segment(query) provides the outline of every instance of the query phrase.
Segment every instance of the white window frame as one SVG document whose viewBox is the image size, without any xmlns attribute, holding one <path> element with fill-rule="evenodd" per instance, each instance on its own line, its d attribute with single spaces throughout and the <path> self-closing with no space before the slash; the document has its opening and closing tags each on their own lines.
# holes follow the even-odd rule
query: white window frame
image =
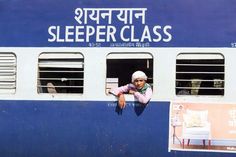
<svg viewBox="0 0 236 157">
<path fill-rule="evenodd" d="M 190 61 L 191 60 L 203 60 L 201 61 L 208 60 L 223 60 L 223 64 L 205 64 L 207 63 L 202 64 L 196 63 L 190 64 L 176 64 L 176 81 L 175 90 L 176 95 L 180 96 L 177 92 L 178 89 L 181 89 L 190 91 L 191 90 L 190 94 L 185 93 L 179 94 L 182 95 L 203 95 L 201 94 L 199 92 L 199 90 L 222 90 L 222 94 L 204 94 L 204 95 L 209 96 L 209 95 L 214 96 L 223 96 L 225 91 L 224 86 L 225 82 L 225 79 L 214 79 L 216 78 L 209 79 L 192 79 L 194 78 L 188 79 L 178 79 L 177 76 L 179 74 L 192 75 L 190 74 L 199 75 L 204 75 L 205 78 L 209 77 L 211 75 L 218 75 L 216 74 L 224 75 L 223 78 L 225 78 L 225 57 L 220 53 L 179 53 L 176 58 L 176 63 L 177 63 L 177 60 L 182 60 L 182 61 L 186 60 Z M 220 66 L 224 69 L 222 72 L 216 71 L 189 71 L 177 71 L 177 66 L 188 67 L 192 66 L 195 67 L 216 67 L 216 68 Z M 209 82 L 214 83 L 214 87 L 201 87 L 202 82 Z M 177 84 L 182 82 L 186 84 L 187 83 L 191 83 L 192 85 L 191 87 L 179 86 L 177 86 Z M 219 87 L 220 82 L 222 85 L 222 87 Z M 198 93 L 199 94 L 194 94 L 194 93 Z M 194 88 L 193 84 L 195 84 Z"/>
<path fill-rule="evenodd" d="M 148 60 L 149 59 L 154 60 L 154 58 L 151 53 L 145 52 L 112 52 L 107 55 L 106 60 L 116 60 L 120 59 L 125 60 L 125 59 L 129 60 L 136 59 L 147 59 L 147 62 Z M 106 76 L 106 83 L 105 81 L 106 87 L 106 94 L 109 94 L 109 90 L 112 88 L 114 88 L 118 87 L 118 82 L 119 82 L 118 78 L 107 78 Z M 147 79 L 152 81 L 152 83 L 148 82 L 152 87 L 153 85 L 153 78 L 148 77 L 150 78 Z M 150 67 L 152 68 L 152 75 L 153 77 L 153 73 L 154 67 Z M 149 61 L 147 64 L 147 66 L 149 66 Z M 131 75 L 129 77 L 131 80 Z M 108 66 L 107 64 L 106 66 Z M 106 72 L 107 74 L 107 71 Z"/>
<path fill-rule="evenodd" d="M 44 52 L 39 55 L 38 60 L 38 67 L 39 71 L 38 76 L 38 86 L 37 84 L 38 89 L 38 93 L 49 93 L 57 94 L 61 93 L 76 94 L 83 94 L 84 88 L 84 58 L 82 54 L 78 52 Z M 83 76 L 81 77 L 68 77 L 69 73 L 73 73 L 75 75 L 79 73 Z M 82 85 L 68 85 L 68 81 L 81 84 Z M 50 74 L 50 76 L 50 77 L 41 77 L 41 72 L 42 74 L 47 75 L 46 73 Z M 72 88 L 79 91 L 77 92 L 68 92 L 68 90 L 72 89 Z M 42 81 L 47 82 L 45 81 L 50 82 L 47 84 L 42 83 Z M 51 77 L 54 74 L 55 77 Z M 65 77 L 61 76 L 65 74 Z M 52 69 L 53 70 L 48 70 L 48 69 Z M 59 70 L 54 70 L 54 69 L 58 69 Z M 64 91 L 62 90 L 60 89 L 64 89 Z M 83 92 L 78 92 L 81 91 Z"/>
<path fill-rule="evenodd" d="M 16 55 L 14 53 L 10 52 L 0 52 L 0 94 L 15 94 L 16 90 L 16 72 L 17 74 L 16 65 L 17 67 L 16 59 Z"/>
</svg>

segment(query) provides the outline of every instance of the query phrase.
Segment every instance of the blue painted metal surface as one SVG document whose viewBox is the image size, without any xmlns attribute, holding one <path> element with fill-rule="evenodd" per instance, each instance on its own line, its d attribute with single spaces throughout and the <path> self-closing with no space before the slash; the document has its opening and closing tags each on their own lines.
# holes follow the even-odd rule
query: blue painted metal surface
<svg viewBox="0 0 236 157">
<path fill-rule="evenodd" d="M 189 156 L 194 157 L 205 156 L 232 157 L 234 154 L 208 152 L 184 152 L 174 151 L 168 152 L 168 138 L 169 106 L 169 102 L 152 102 L 145 108 L 133 105 L 128 105 L 120 114 L 115 106 L 116 102 L 84 102 L 76 101 L 72 102 L 64 101 L 0 101 L 0 139 L 0 155 L 6 157 L 23 157 L 21 156 L 48 157 L 56 156 L 65 157 L 76 156 L 97 157 L 101 156 L 118 157 L 122 156 L 135 157 L 143 156 L 154 157 L 158 156 L 173 157 L 178 157 Z"/>
<path fill-rule="evenodd" d="M 168 103 L 160 103 L 162 104 L 153 103 L 143 110 L 139 107 L 128 106 L 123 110 L 122 114 L 117 112 L 116 106 L 108 106 L 114 102 L 74 102 L 34 101 L 0 101 L 0 108 L 1 112 L 0 117 L 1 130 L 0 128 L 0 155 L 6 157 L 29 156 L 40 157 L 62 156 L 66 157 L 71 156 L 128 156 L 155 156 L 160 153 L 167 153 L 168 135 Z"/>
<path fill-rule="evenodd" d="M 63 0 L 39 0 L 35 1 L 27 0 L 0 0 L 0 46 L 14 46 L 39 47 L 44 46 L 48 47 L 53 46 L 86 47 L 90 44 L 87 42 L 48 42 L 48 38 L 51 38 L 48 32 L 48 28 L 53 25 L 62 27 L 69 26 L 76 26 L 80 25 L 74 18 L 76 8 L 147 8 L 145 24 L 151 29 L 156 25 L 164 26 L 169 25 L 173 27 L 169 32 L 172 36 L 172 40 L 168 42 L 155 42 L 151 41 L 148 46 L 155 47 L 236 47 L 236 37 L 236 22 L 235 18 L 236 10 L 236 0 L 197 0 L 180 0 L 176 1 L 168 0 L 152 0 L 148 1 L 126 0 L 115 1 L 107 0 L 100 1 L 94 0 L 71 0 L 66 2 Z M 139 23 L 134 23 L 135 31 L 135 35 L 141 35 L 145 26 Z M 124 27 L 116 20 L 114 20 L 111 25 L 113 25 L 118 29 Z M 112 46 L 110 42 L 105 41 L 105 42 L 100 43 L 102 47 L 107 47 Z M 116 43 L 126 43 L 117 36 Z M 131 35 L 129 31 L 126 31 L 125 36 Z M 91 43 L 96 43 L 95 39 L 91 39 Z M 106 22 L 101 25 L 108 25 Z M 92 25 L 95 27 L 98 25 L 94 24 Z"/>
</svg>

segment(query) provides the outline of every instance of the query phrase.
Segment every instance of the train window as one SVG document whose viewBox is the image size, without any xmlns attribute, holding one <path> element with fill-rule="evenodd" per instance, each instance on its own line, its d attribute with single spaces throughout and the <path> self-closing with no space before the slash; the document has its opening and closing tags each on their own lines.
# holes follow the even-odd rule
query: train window
<svg viewBox="0 0 236 157">
<path fill-rule="evenodd" d="M 131 77 L 133 73 L 134 72 L 138 70 L 145 72 L 148 77 L 147 83 L 148 82 L 151 86 L 153 83 L 153 58 L 151 54 L 147 53 L 110 53 L 107 57 L 107 64 L 106 83 L 106 94 L 112 88 L 113 88 L 127 84 L 131 82 Z"/>
<path fill-rule="evenodd" d="M 16 90 L 16 57 L 13 53 L 9 53 L 1 52 L 0 55 L 0 94 L 14 94 Z"/>
<path fill-rule="evenodd" d="M 78 53 L 71 53 L 67 52 L 69 53 L 44 53 L 40 54 L 38 64 L 39 71 L 38 76 L 38 92 L 41 93 L 83 93 L 84 75 L 84 59 L 82 54 Z"/>
<path fill-rule="evenodd" d="M 181 53 L 177 56 L 176 65 L 176 90 L 175 90 L 177 95 L 224 95 L 224 76 L 225 70 L 224 66 L 225 62 L 224 57 L 222 54 L 216 53 Z"/>
</svg>

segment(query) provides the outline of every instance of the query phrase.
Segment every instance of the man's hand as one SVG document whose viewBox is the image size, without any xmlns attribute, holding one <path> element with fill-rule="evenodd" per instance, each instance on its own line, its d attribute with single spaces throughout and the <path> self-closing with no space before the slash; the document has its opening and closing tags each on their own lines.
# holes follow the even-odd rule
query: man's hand
<svg viewBox="0 0 236 157">
<path fill-rule="evenodd" d="M 121 94 L 118 98 L 118 104 L 121 109 L 125 108 L 126 104 L 124 94 Z"/>
<path fill-rule="evenodd" d="M 136 91 L 137 90 L 129 90 L 129 94 L 134 94 Z"/>
</svg>

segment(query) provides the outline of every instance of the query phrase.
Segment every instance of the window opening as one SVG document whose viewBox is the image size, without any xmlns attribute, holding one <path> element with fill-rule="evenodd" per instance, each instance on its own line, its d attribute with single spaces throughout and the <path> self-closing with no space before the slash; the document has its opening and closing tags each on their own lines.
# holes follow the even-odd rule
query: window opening
<svg viewBox="0 0 236 157">
<path fill-rule="evenodd" d="M 42 53 L 39 57 L 38 68 L 39 66 L 38 83 L 38 92 L 41 93 L 83 93 L 84 75 L 84 59 L 81 53 Z"/>
<path fill-rule="evenodd" d="M 14 94 L 16 90 L 16 57 L 13 53 L 9 53 L 1 52 L 0 55 L 0 94 Z"/>
<path fill-rule="evenodd" d="M 176 65 L 176 94 L 179 95 L 224 95 L 224 76 L 225 72 L 224 65 L 225 61 L 223 56 L 222 54 L 214 53 L 205 54 L 199 53 L 182 53 L 177 56 Z"/>
<path fill-rule="evenodd" d="M 131 77 L 134 72 L 138 70 L 140 70 L 144 72 L 148 77 L 147 81 L 152 87 L 153 83 L 153 57 L 148 53 L 112 53 L 107 56 L 107 66 L 106 85 L 106 92 L 108 95 L 109 89 L 125 85 L 131 83 Z"/>
</svg>

